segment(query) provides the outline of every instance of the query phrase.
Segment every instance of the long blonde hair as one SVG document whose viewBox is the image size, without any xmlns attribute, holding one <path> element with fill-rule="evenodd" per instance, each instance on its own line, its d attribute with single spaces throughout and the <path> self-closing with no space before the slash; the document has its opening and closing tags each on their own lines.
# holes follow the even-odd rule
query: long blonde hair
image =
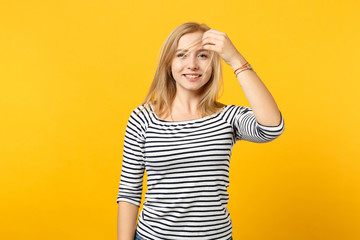
<svg viewBox="0 0 360 240">
<path fill-rule="evenodd" d="M 176 94 L 176 83 L 172 76 L 171 69 L 171 64 L 177 48 L 179 40 L 185 34 L 197 32 L 204 32 L 211 29 L 206 25 L 193 22 L 189 22 L 181 25 L 174 29 L 167 38 L 162 46 L 159 61 L 154 78 L 147 95 L 142 104 L 146 107 L 148 107 L 150 103 L 157 111 L 157 115 L 168 117 L 171 113 L 171 106 Z M 215 113 L 224 105 L 218 102 L 217 101 L 222 84 L 222 69 L 219 55 L 215 52 L 212 52 L 211 65 L 212 63 L 212 73 L 210 79 L 202 88 L 199 106 L 200 111 L 203 117 Z"/>
</svg>

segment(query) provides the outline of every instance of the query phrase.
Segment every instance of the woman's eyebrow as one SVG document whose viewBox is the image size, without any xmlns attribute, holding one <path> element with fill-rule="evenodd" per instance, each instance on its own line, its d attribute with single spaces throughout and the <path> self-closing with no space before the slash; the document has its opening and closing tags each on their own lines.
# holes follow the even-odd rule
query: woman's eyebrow
<svg viewBox="0 0 360 240">
<path fill-rule="evenodd" d="M 177 49 L 176 52 L 186 52 L 190 50 L 187 49 Z"/>
<path fill-rule="evenodd" d="M 196 51 L 199 52 L 203 52 L 201 51 L 208 52 L 210 51 L 206 49 L 200 49 Z"/>
<path fill-rule="evenodd" d="M 189 52 L 189 49 L 177 49 L 176 52 Z M 209 52 L 209 50 L 205 49 L 199 49 L 195 51 L 198 52 L 204 52 L 202 51 L 206 52 Z"/>
</svg>

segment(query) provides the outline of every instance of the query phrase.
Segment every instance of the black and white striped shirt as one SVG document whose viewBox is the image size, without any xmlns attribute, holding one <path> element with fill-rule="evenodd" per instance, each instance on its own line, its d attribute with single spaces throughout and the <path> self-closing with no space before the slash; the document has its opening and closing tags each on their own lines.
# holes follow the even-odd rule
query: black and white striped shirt
<svg viewBox="0 0 360 240">
<path fill-rule="evenodd" d="M 137 229 L 138 234 L 145 239 L 154 240 L 200 240 L 211 239 L 215 240 L 228 239 L 232 236 L 232 225 L 227 206 L 229 196 L 227 190 L 229 183 L 229 164 L 232 148 L 237 140 L 243 140 L 260 143 L 275 140 L 284 130 L 284 122 L 281 116 L 281 123 L 277 126 L 263 126 L 257 122 L 251 108 L 232 105 L 224 106 L 221 112 L 201 118 L 192 120 L 171 122 L 160 119 L 153 111 L 151 104 L 149 110 L 140 106 L 131 113 L 126 129 L 124 143 L 122 170 L 117 202 L 124 201 L 140 206 L 144 169 L 147 173 L 147 190 L 142 211 L 140 212 Z"/>
</svg>

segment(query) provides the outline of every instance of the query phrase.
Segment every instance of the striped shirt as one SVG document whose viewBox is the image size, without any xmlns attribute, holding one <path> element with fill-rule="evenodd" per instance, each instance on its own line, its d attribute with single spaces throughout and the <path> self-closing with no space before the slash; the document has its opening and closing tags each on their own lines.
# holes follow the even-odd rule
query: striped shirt
<svg viewBox="0 0 360 240">
<path fill-rule="evenodd" d="M 151 105 L 149 109 L 139 106 L 132 112 L 128 121 L 125 134 L 121 177 L 117 201 L 125 201 L 140 206 L 144 169 L 147 173 L 147 190 L 143 207 L 140 213 L 137 228 L 137 233 L 146 240 L 206 240 L 230 239 L 232 235 L 232 224 L 227 207 L 229 196 L 227 190 L 229 183 L 229 163 L 232 149 L 237 140 L 243 140 L 260 143 L 272 141 L 284 132 L 284 122 L 281 115 L 281 123 L 277 126 L 263 126 L 256 121 L 253 112 L 250 108 L 231 105 L 224 106 L 221 112 L 197 119 L 184 121 L 166 121 L 161 119 L 155 114 Z"/>
</svg>

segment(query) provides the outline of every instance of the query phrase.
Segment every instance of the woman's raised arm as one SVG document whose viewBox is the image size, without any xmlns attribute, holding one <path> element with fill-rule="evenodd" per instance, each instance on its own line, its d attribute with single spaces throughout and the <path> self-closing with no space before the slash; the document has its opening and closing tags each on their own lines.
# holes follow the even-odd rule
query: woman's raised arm
<svg viewBox="0 0 360 240">
<path fill-rule="evenodd" d="M 237 74 L 237 78 L 252 109 L 258 123 L 267 126 L 278 126 L 281 121 L 281 117 L 280 112 L 274 99 L 271 94 L 255 71 L 247 70 L 246 71 L 242 71 Z M 217 30 L 211 29 L 203 34 L 202 39 L 203 48 L 217 52 L 227 64 L 231 66 L 235 70 L 247 63 L 244 57 L 239 53 L 226 34 Z"/>
</svg>

